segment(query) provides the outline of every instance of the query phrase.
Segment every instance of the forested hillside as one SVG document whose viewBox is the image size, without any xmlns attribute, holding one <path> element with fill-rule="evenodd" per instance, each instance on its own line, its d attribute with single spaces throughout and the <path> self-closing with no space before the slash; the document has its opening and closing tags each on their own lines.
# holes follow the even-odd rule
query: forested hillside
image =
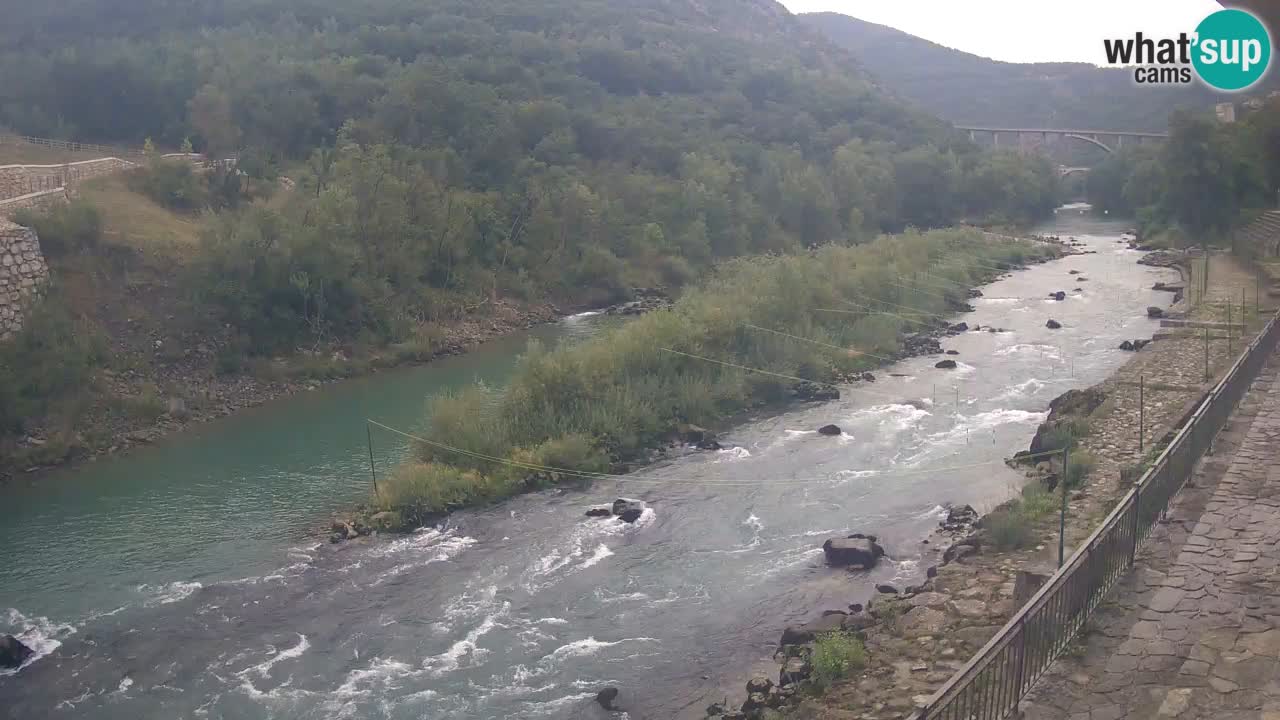
<svg viewBox="0 0 1280 720">
<path fill-rule="evenodd" d="M 1084 63 L 1011 63 L 997 61 L 948 48 L 885 26 L 834 13 L 815 13 L 799 16 L 802 22 L 853 53 L 868 71 L 894 93 L 955 124 L 1005 127 L 1060 127 L 1141 131 L 1165 131 L 1170 114 L 1178 108 L 1210 109 L 1220 98 L 1198 84 L 1190 87 L 1145 87 L 1137 92 L 1131 72 L 1117 68 L 1102 68 Z"/>
<path fill-rule="evenodd" d="M 0 33 L 0 122 L 19 131 L 97 141 L 183 143 L 217 155 L 239 152 L 242 169 L 260 178 L 288 172 L 302 190 L 283 209 L 254 207 L 224 214 L 206 235 L 204 293 L 260 352 L 333 338 L 402 338 L 416 322 L 468 307 L 495 293 L 600 301 L 622 296 L 628 286 L 682 283 L 717 258 L 865 240 L 884 230 L 946 225 L 963 216 L 1019 221 L 1044 213 L 1053 203 L 1053 176 L 1046 163 L 1007 156 L 983 157 L 937 120 L 878 93 L 847 54 L 812 33 L 773 0 L 730 1 L 468 0 L 334 2 L 330 0 L 81 1 L 14 7 Z"/>
</svg>

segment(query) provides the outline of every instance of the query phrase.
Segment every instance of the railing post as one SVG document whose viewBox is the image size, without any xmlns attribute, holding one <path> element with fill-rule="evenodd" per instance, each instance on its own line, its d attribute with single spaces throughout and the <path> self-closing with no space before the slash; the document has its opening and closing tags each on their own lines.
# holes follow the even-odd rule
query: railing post
<svg viewBox="0 0 1280 720">
<path fill-rule="evenodd" d="M 1129 566 L 1132 567 L 1136 561 L 1136 553 L 1139 542 L 1139 536 L 1141 505 L 1141 482 L 1134 481 L 1134 516 L 1132 526 L 1132 540 L 1129 558 Z"/>
</svg>

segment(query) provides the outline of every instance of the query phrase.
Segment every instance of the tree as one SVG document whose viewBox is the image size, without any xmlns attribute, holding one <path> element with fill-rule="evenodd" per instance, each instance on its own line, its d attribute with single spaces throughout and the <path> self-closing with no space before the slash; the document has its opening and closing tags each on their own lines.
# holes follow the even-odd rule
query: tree
<svg viewBox="0 0 1280 720">
<path fill-rule="evenodd" d="M 234 119 L 230 100 L 224 92 L 212 84 L 206 84 L 188 103 L 190 127 L 202 138 L 205 153 L 211 157 L 222 157 L 239 149 L 243 134 Z"/>
</svg>

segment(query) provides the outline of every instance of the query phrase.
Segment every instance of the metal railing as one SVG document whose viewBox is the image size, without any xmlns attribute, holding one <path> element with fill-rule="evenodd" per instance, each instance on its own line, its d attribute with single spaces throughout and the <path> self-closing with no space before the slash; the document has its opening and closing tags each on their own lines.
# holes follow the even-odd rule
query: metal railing
<svg viewBox="0 0 1280 720">
<path fill-rule="evenodd" d="M 1207 393 L 1195 411 L 1166 448 L 1103 522 L 1013 618 L 960 670 L 929 699 L 926 705 L 909 716 L 914 720 L 938 719 L 959 720 L 1004 718 L 1017 709 L 1018 703 L 1065 649 L 1109 591 L 1134 562 L 1138 544 L 1147 537 L 1172 498 L 1192 474 L 1196 461 L 1205 453 L 1280 341 L 1280 315 L 1271 319 L 1239 357 L 1222 380 Z"/>
<path fill-rule="evenodd" d="M 146 153 L 140 148 L 83 143 L 28 136 L 0 134 L 0 145 L 11 144 L 27 144 L 71 151 L 77 151 L 100 152 L 113 155 L 142 157 Z"/>
</svg>

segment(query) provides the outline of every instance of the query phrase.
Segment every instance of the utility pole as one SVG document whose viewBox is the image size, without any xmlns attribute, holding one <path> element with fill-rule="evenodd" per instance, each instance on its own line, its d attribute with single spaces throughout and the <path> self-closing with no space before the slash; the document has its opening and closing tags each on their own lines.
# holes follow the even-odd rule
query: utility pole
<svg viewBox="0 0 1280 720">
<path fill-rule="evenodd" d="M 1138 428 L 1139 452 L 1140 459 L 1144 452 L 1144 436 L 1145 414 L 1144 381 L 1145 376 L 1140 374 L 1139 393 L 1139 398 L 1140 412 Z"/>
<path fill-rule="evenodd" d="M 1061 491 L 1060 530 L 1058 561 L 1058 567 L 1060 568 L 1064 565 L 1065 555 L 1065 517 L 1067 509 L 1067 482 L 1069 475 L 1069 458 L 1070 440 L 1067 445 L 1063 450 L 1063 473 L 1060 481 Z"/>
<path fill-rule="evenodd" d="M 368 449 L 372 482 L 375 496 L 378 496 L 378 491 L 376 475 L 376 470 L 374 462 L 374 456 L 372 444 L 371 426 L 367 420 L 366 425 Z"/>
</svg>

